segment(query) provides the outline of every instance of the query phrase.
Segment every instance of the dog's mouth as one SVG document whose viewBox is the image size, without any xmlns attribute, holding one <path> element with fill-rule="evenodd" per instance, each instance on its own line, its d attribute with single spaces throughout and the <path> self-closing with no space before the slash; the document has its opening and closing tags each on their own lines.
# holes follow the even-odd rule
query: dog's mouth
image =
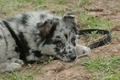
<svg viewBox="0 0 120 80">
<path fill-rule="evenodd" d="M 60 60 L 66 62 L 73 62 L 77 59 L 77 55 L 72 54 L 68 56 L 64 56 L 64 57 L 57 54 L 55 55 L 44 54 L 46 55 L 46 58 L 40 60 L 47 60 L 45 59 L 49 60 L 53 59 L 51 60 Z M 61 52 L 61 54 L 62 54 L 62 53 Z"/>
<path fill-rule="evenodd" d="M 56 55 L 54 59 L 57 59 L 58 61 L 58 59 L 65 62 L 73 62 L 77 59 L 77 55 L 73 54 L 69 55 L 65 55 L 61 53 L 61 55 Z"/>
</svg>

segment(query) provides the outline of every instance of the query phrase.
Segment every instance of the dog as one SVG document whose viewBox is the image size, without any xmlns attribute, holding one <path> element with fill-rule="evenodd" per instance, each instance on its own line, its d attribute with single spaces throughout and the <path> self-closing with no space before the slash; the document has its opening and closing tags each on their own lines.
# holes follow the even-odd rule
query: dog
<svg viewBox="0 0 120 80">
<path fill-rule="evenodd" d="M 87 53 L 91 50 L 90 49 L 86 47 L 81 47 L 78 45 L 77 44 L 78 30 L 76 24 L 75 18 L 75 14 L 73 13 L 69 13 L 65 14 L 62 16 L 55 16 L 54 14 L 44 11 L 32 11 L 34 12 L 29 12 L 17 15 L 11 18 L 4 19 L 0 19 L 0 72 L 12 71 L 19 70 L 22 66 L 23 64 L 38 61 L 45 58 L 48 54 L 48 56 L 52 56 L 59 59 L 63 61 L 70 62 L 75 60 L 78 56 L 79 55 Z"/>
</svg>

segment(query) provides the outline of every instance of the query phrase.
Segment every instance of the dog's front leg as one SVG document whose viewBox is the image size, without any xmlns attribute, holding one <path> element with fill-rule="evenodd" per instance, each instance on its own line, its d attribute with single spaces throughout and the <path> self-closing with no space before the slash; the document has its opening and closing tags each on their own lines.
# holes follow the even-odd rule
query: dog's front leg
<svg viewBox="0 0 120 80">
<path fill-rule="evenodd" d="M 76 48 L 76 52 L 79 58 L 81 56 L 88 55 L 90 52 L 90 48 L 86 46 L 82 46 L 78 44 L 77 44 Z"/>
</svg>

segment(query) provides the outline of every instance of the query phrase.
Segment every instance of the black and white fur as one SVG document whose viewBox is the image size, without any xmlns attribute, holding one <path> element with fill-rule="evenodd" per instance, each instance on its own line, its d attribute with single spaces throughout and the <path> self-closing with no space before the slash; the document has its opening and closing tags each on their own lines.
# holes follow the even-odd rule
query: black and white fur
<svg viewBox="0 0 120 80">
<path fill-rule="evenodd" d="M 89 48 L 85 47 L 84 48 L 76 44 L 77 36 L 77 29 L 75 19 L 75 15 L 72 13 L 65 14 L 64 16 L 56 16 L 51 13 L 50 13 L 43 11 L 36 11 L 34 12 L 30 12 L 18 15 L 12 18 L 6 19 L 0 19 L 0 72 L 10 71 L 19 70 L 24 63 L 28 63 L 34 61 L 39 61 L 39 60 L 44 58 L 44 55 L 46 58 L 46 55 L 50 55 L 60 59 L 63 61 L 73 61 L 79 56 L 77 55 L 83 54 L 90 51 Z"/>
<path fill-rule="evenodd" d="M 41 43 L 40 50 L 41 48 L 41 53 L 44 54 L 51 55 L 60 59 L 60 60 L 69 62 L 73 61 L 82 54 L 89 53 L 90 49 L 87 47 L 78 45 L 77 43 L 78 33 L 79 35 L 79 30 L 78 30 L 75 18 L 75 14 L 73 13 L 66 13 L 68 14 L 64 14 L 62 17 L 56 18 L 54 18 L 53 21 L 54 22 L 57 24 L 53 27 L 51 27 L 55 29 L 47 36 L 43 43 Z"/>
</svg>

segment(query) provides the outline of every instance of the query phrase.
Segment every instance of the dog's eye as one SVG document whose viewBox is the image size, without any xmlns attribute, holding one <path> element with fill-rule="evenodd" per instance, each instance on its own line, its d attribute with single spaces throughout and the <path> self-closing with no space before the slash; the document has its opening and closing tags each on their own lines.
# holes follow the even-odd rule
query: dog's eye
<svg viewBox="0 0 120 80">
<path fill-rule="evenodd" d="M 61 43 L 57 43 L 57 47 L 61 47 L 63 45 Z"/>
<path fill-rule="evenodd" d="M 58 46 L 56 47 L 62 47 L 63 45 L 64 44 L 60 41 L 58 41 L 56 45 Z"/>
</svg>

